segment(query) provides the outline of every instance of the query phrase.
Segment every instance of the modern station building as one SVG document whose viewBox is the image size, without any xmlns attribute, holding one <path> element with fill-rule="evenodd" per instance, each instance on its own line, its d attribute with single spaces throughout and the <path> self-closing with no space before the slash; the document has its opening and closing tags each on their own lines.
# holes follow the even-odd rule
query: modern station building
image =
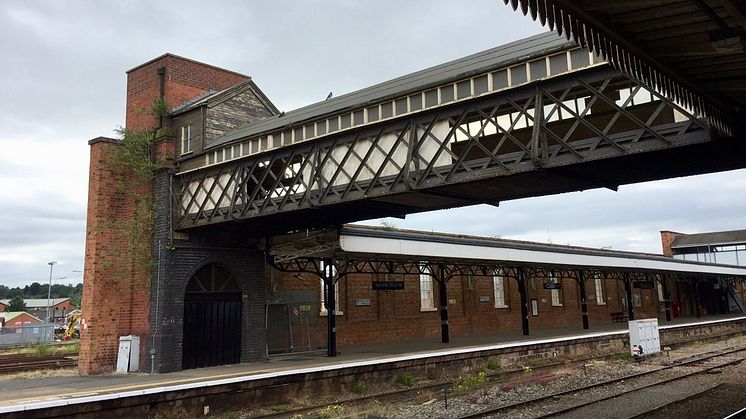
<svg viewBox="0 0 746 419">
<path fill-rule="evenodd" d="M 289 112 L 280 112 L 249 76 L 167 53 L 127 71 L 126 139 L 95 138 L 91 142 L 85 271 L 79 368 L 84 375 L 113 371 L 120 335 L 139 336 L 141 369 L 159 372 L 260 360 L 277 353 L 324 348 L 333 357 L 337 346 L 414 339 L 433 339 L 448 343 L 451 337 L 574 325 L 580 330 L 598 324 L 644 317 L 670 318 L 730 312 L 736 308 L 718 303 L 727 294 L 744 301 L 746 268 L 665 256 L 351 225 L 352 221 L 599 187 L 616 188 L 619 184 L 713 170 L 689 160 L 709 153 L 706 147 L 717 127 L 610 66 L 600 58 L 553 34 L 542 34 Z"/>
</svg>

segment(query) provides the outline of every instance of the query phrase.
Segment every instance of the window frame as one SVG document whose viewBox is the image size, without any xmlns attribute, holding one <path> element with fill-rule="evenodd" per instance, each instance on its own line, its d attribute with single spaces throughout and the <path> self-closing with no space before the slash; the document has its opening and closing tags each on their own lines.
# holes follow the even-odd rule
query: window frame
<svg viewBox="0 0 746 419">
<path fill-rule="evenodd" d="M 603 279 L 599 273 L 594 276 L 594 289 L 596 297 L 596 305 L 606 305 L 604 283 Z"/>
<path fill-rule="evenodd" d="M 420 312 L 426 312 L 437 311 L 437 307 L 435 306 L 434 278 L 430 272 L 430 268 L 425 264 L 420 264 L 419 284 L 420 296 Z M 426 293 L 430 294 L 428 298 L 424 298 Z M 423 287 L 424 283 L 428 285 L 424 289 Z"/>
<path fill-rule="evenodd" d="M 563 296 L 561 293 L 562 289 L 550 289 L 551 297 L 551 305 L 554 307 L 564 307 L 563 300 Z M 552 282 L 559 284 L 559 278 L 553 274 L 549 277 Z"/>
<path fill-rule="evenodd" d="M 497 270 L 493 272 L 493 287 L 494 309 L 504 309 L 509 308 L 506 290 L 505 278 L 504 274 L 501 270 Z M 500 296 L 500 299 L 497 297 Z M 501 303 L 498 301 L 501 300 Z"/>
<path fill-rule="evenodd" d="M 326 298 L 324 286 L 324 278 L 320 277 L 320 305 L 319 316 L 328 316 L 328 310 L 326 307 Z M 339 281 L 334 282 L 335 302 L 335 316 L 339 316 L 345 313 L 340 309 L 339 286 Z M 320 264 L 321 271 L 323 272 L 325 267 L 323 260 Z M 332 265 L 333 276 L 336 276 L 336 267 Z"/>
<path fill-rule="evenodd" d="M 194 152 L 194 146 L 192 130 L 193 124 L 190 124 L 181 126 L 180 151 L 180 155 L 184 155 L 189 154 Z M 188 148 L 185 146 L 188 145 Z"/>
</svg>

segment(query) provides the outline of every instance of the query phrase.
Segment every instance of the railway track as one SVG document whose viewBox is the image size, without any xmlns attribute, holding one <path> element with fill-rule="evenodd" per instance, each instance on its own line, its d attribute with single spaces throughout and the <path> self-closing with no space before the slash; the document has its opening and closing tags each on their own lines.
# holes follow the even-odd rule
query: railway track
<svg viewBox="0 0 746 419">
<path fill-rule="evenodd" d="M 39 356 L 22 354 L 6 355 L 0 355 L 0 375 L 12 374 L 40 370 L 71 368 L 77 366 L 78 362 L 78 353 L 67 353 L 65 354 L 56 354 Z"/>
<path fill-rule="evenodd" d="M 687 373 L 626 392 L 585 403 L 576 406 L 555 411 L 545 416 L 561 415 L 591 404 L 616 397 L 638 390 L 678 380 L 742 361 L 744 358 L 702 367 L 705 362 L 717 358 L 746 351 L 746 347 L 706 352 L 697 356 L 678 360 L 668 365 L 653 370 L 628 375 L 614 379 L 540 397 L 487 409 L 461 416 L 456 416 L 460 419 L 488 417 L 498 415 L 513 410 L 531 406 L 550 400 L 555 400 L 559 397 L 611 385 L 622 382 L 648 376 L 678 367 L 689 366 L 698 367 Z M 453 382 L 447 381 L 370 395 L 339 401 L 336 405 L 353 406 L 360 406 L 373 401 L 391 403 L 410 400 L 425 392 L 447 391 L 453 386 Z M 328 407 L 328 403 L 287 410 L 280 412 L 270 413 L 252 417 L 265 419 L 288 418 L 320 411 Z M 497 384 L 517 375 L 523 374 L 523 370 L 514 370 L 488 376 L 488 384 Z M 559 362 L 530 368 L 535 372 L 560 367 L 568 367 L 567 363 Z M 599 357 L 590 357 L 574 361 L 569 365 L 580 366 L 587 361 Z"/>
<path fill-rule="evenodd" d="M 574 395 L 592 390 L 611 386 L 615 384 L 652 376 L 679 367 L 685 366 L 694 367 L 691 371 L 643 385 L 637 385 L 632 388 L 620 391 L 615 391 L 610 395 L 574 404 L 572 406 L 556 409 L 540 417 L 550 417 L 568 415 L 582 408 L 646 389 L 672 383 L 683 379 L 742 362 L 745 358 L 741 356 L 736 359 L 722 362 L 710 363 L 713 359 L 735 354 L 746 351 L 746 348 L 736 348 L 722 351 L 715 351 L 706 355 L 678 362 L 652 370 L 633 374 L 581 387 L 554 393 L 524 401 L 485 409 L 457 417 L 461 419 L 482 418 L 508 414 L 508 412 L 533 406 L 550 401 L 555 404 L 564 397 Z M 709 388 L 701 392 L 713 390 Z"/>
</svg>

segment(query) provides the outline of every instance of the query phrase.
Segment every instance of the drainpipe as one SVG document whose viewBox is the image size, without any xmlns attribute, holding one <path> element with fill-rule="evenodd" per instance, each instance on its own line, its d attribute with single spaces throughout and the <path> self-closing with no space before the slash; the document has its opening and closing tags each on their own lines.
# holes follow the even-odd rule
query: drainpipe
<svg viewBox="0 0 746 419">
<path fill-rule="evenodd" d="M 159 78 L 159 99 L 163 100 L 165 92 L 165 80 L 166 68 L 162 67 L 157 69 L 157 74 Z M 158 129 L 163 128 L 163 116 L 159 114 Z"/>
</svg>

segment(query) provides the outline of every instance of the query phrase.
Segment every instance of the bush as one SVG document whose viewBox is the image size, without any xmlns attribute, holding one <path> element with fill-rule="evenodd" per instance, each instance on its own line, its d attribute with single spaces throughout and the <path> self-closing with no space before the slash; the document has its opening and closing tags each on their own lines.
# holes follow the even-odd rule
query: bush
<svg viewBox="0 0 746 419">
<path fill-rule="evenodd" d="M 412 373 L 406 372 L 404 373 L 400 373 L 396 378 L 395 383 L 405 386 L 410 387 L 414 385 L 414 377 Z"/>
<path fill-rule="evenodd" d="M 361 381 L 358 381 L 353 384 L 352 391 L 355 393 L 360 394 L 365 392 L 366 388 L 365 383 Z"/>
<path fill-rule="evenodd" d="M 458 377 L 454 382 L 452 388 L 452 393 L 457 396 L 463 394 L 467 391 L 475 388 L 479 388 L 483 387 L 487 380 L 485 372 L 480 372 L 473 376 L 462 377 Z"/>
<path fill-rule="evenodd" d="M 49 345 L 45 344 L 38 344 L 32 346 L 32 353 L 35 355 L 39 356 L 43 356 L 48 355 L 51 351 L 51 349 Z"/>
<path fill-rule="evenodd" d="M 499 358 L 491 357 L 487 359 L 487 368 L 491 370 L 497 370 L 501 369 L 501 363 Z"/>
</svg>

